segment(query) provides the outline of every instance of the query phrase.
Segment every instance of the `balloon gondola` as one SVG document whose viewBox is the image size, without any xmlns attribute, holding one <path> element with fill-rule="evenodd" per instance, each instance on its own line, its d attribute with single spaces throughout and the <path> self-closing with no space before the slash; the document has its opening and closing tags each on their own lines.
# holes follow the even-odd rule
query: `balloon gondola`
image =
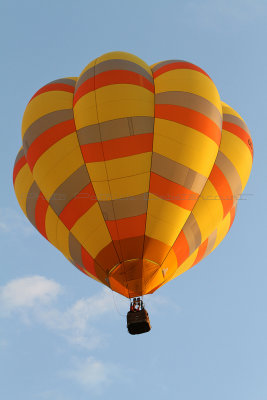
<svg viewBox="0 0 267 400">
<path fill-rule="evenodd" d="M 127 328 L 129 333 L 133 335 L 145 333 L 150 331 L 151 327 L 148 313 L 144 307 L 143 301 L 139 298 L 134 298 L 132 302 L 131 300 L 130 310 L 127 315 Z"/>
<path fill-rule="evenodd" d="M 250 174 L 253 156 L 252 140 L 245 122 L 235 110 L 222 101 L 213 82 L 206 72 L 194 64 L 177 60 L 162 61 L 150 66 L 134 55 L 122 52 L 113 52 L 105 54 L 89 63 L 78 77 L 63 77 L 49 83 L 36 92 L 27 105 L 22 122 L 22 146 L 16 158 L 13 175 L 15 192 L 21 208 L 34 227 L 74 265 L 85 274 L 127 298 L 136 298 L 152 293 L 198 263 L 215 249 L 227 234 L 234 220 L 237 201 L 244 189 Z"/>
</svg>

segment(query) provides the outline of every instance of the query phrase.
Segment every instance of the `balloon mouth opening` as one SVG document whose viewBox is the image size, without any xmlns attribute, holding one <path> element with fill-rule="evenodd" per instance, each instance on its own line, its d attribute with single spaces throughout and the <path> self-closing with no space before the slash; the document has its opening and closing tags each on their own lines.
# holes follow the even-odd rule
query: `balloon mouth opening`
<svg viewBox="0 0 267 400">
<path fill-rule="evenodd" d="M 163 275 L 161 267 L 159 264 L 153 261 L 145 259 L 129 259 L 131 260 L 126 260 L 119 264 L 113 267 L 109 274 L 109 280 L 111 289 L 129 298 L 141 296 L 149 293 L 153 291 L 153 289 L 159 285 L 163 278 Z"/>
</svg>

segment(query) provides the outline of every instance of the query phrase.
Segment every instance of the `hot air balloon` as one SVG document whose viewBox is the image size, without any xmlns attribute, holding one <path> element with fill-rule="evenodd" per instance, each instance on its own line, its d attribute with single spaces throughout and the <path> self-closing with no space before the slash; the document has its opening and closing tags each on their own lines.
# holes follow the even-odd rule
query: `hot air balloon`
<svg viewBox="0 0 267 400">
<path fill-rule="evenodd" d="M 139 310 L 132 310 L 141 297 L 154 292 L 163 285 L 195 265 L 214 250 L 227 234 L 234 220 L 236 204 L 246 185 L 252 165 L 253 147 L 249 131 L 244 121 L 236 111 L 221 100 L 215 85 L 206 72 L 192 63 L 176 60 L 163 61 L 150 66 L 134 55 L 123 52 L 112 52 L 103 55 L 88 64 L 79 77 L 60 78 L 44 86 L 36 92 L 27 105 L 22 122 L 22 146 L 18 153 L 14 168 L 14 188 L 20 207 L 35 228 L 73 264 L 85 274 L 120 294 L 136 301 L 128 315 L 128 329 L 131 334 L 150 330 L 148 315 L 142 304 Z"/>
</svg>

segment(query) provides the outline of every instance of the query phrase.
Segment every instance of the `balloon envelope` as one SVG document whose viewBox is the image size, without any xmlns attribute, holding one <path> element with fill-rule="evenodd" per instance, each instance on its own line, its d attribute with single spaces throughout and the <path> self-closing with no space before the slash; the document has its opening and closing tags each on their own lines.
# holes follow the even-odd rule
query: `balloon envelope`
<svg viewBox="0 0 267 400">
<path fill-rule="evenodd" d="M 41 88 L 28 103 L 22 122 L 22 146 L 16 158 L 14 169 L 14 187 L 19 204 L 29 220 L 43 236 L 62 252 L 66 258 L 87 275 L 129 298 L 151 293 L 167 282 L 189 269 L 210 253 L 223 239 L 231 227 L 235 214 L 236 203 L 246 184 L 251 170 L 253 154 L 252 140 L 245 122 L 236 111 L 221 101 L 216 87 L 206 72 L 191 63 L 174 60 L 159 62 L 151 67 L 137 57 L 128 53 L 114 52 L 104 55 L 91 62 L 78 77 L 57 79 Z"/>
</svg>

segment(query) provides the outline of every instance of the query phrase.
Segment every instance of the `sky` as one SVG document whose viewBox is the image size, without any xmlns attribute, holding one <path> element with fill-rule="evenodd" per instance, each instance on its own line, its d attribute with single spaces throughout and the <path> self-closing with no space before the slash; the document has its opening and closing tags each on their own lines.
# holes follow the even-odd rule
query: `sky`
<svg viewBox="0 0 267 400">
<path fill-rule="evenodd" d="M 267 330 L 266 295 L 267 269 L 265 253 L 266 241 L 266 161 L 267 91 L 266 68 L 267 4 L 265 0 L 187 0 L 144 1 L 38 0 L 1 0 L 0 5 L 0 36 L 2 89 L 0 97 L 2 136 L 1 156 L 0 239 L 1 260 L 0 281 L 0 398 L 7 400 L 41 400 L 134 399 L 138 398 L 198 400 L 267 400 Z M 149 64 L 168 59 L 179 59 L 195 63 L 210 75 L 218 89 L 221 99 L 238 111 L 249 127 L 254 145 L 254 162 L 249 182 L 238 205 L 236 219 L 227 237 L 208 258 L 145 300 L 153 329 L 145 335 L 132 336 L 127 333 L 125 316 L 128 310 L 128 300 L 107 290 L 77 270 L 31 226 L 18 206 L 12 186 L 12 173 L 14 161 L 21 142 L 20 128 L 24 110 L 31 96 L 44 84 L 64 76 L 77 76 L 90 61 L 104 53 L 115 50 L 126 51 L 137 55 Z"/>
</svg>

